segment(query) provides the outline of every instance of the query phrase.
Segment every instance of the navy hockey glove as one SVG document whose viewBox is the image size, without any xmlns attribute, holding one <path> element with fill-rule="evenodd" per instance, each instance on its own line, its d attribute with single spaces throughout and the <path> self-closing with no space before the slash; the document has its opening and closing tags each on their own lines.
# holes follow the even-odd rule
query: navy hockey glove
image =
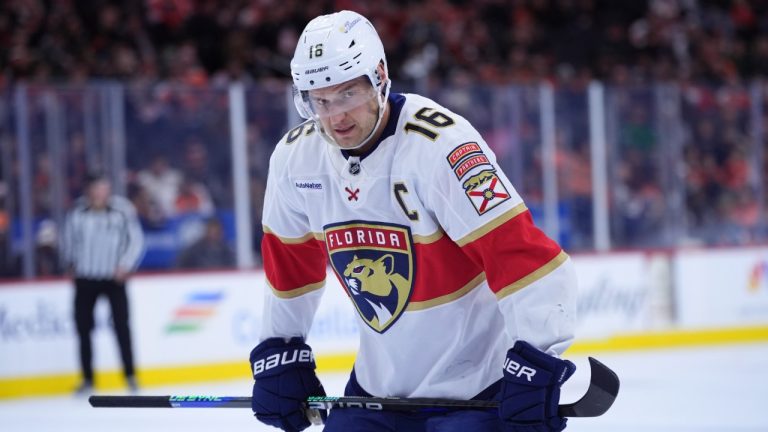
<svg viewBox="0 0 768 432">
<path fill-rule="evenodd" d="M 574 372 L 576 368 L 572 362 L 551 356 L 522 341 L 518 341 L 508 352 L 504 365 L 499 413 L 507 432 L 558 432 L 565 429 L 567 420 L 557 414 L 560 395 L 560 387 Z"/>
<path fill-rule="evenodd" d="M 294 337 L 287 342 L 282 338 L 271 338 L 262 342 L 252 350 L 250 357 L 251 367 L 255 381 L 253 389 L 252 408 L 258 420 L 287 432 L 300 432 L 311 425 L 304 412 L 304 403 L 308 396 L 324 396 L 325 392 L 315 373 L 315 363 L 311 348 L 299 337 Z M 324 421 L 328 413 L 323 409 L 320 413 Z"/>
</svg>

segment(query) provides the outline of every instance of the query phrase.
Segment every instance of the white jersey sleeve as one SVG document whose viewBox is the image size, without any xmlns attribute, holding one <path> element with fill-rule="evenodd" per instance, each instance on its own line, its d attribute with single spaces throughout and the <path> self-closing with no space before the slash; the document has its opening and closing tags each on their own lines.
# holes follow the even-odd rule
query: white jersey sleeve
<svg viewBox="0 0 768 432">
<path fill-rule="evenodd" d="M 265 195 L 262 219 L 264 235 L 262 242 L 262 255 L 264 259 L 264 268 L 268 288 L 265 292 L 264 320 L 260 340 L 271 337 L 289 337 L 296 336 L 307 337 L 324 288 L 326 275 L 326 254 L 322 236 L 312 232 L 305 212 L 301 211 L 300 199 L 285 171 L 288 160 L 297 145 L 289 139 L 290 132 L 279 143 L 270 160 L 269 175 Z"/>
<path fill-rule="evenodd" d="M 576 298 L 576 281 L 570 258 L 559 246 L 534 225 L 531 215 L 522 199 L 499 166 L 493 152 L 480 135 L 466 120 L 436 104 L 424 113 L 435 117 L 439 113 L 454 122 L 448 127 L 442 127 L 435 143 L 442 157 L 432 159 L 429 190 L 425 195 L 425 205 L 432 211 L 440 226 L 455 243 L 484 271 L 489 287 L 495 294 L 506 323 L 506 330 L 513 341 L 522 339 L 553 355 L 559 355 L 569 346 L 574 337 Z"/>
</svg>

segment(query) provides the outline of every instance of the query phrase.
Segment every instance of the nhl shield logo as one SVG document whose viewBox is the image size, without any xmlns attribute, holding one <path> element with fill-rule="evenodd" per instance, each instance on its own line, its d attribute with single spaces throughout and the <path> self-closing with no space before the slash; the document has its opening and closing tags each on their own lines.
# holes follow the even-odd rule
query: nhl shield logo
<svg viewBox="0 0 768 432">
<path fill-rule="evenodd" d="M 510 198 L 509 193 L 497 175 L 494 169 L 487 169 L 469 178 L 463 183 L 463 187 L 467 196 L 472 203 L 478 214 L 481 215 L 502 203 Z"/>
<path fill-rule="evenodd" d="M 354 221 L 354 222 L 325 226 L 325 241 L 332 266 L 339 280 L 353 302 L 362 320 L 375 331 L 382 333 L 392 326 L 403 313 L 411 296 L 414 278 L 413 247 L 410 231 L 407 227 L 398 225 Z"/>
</svg>

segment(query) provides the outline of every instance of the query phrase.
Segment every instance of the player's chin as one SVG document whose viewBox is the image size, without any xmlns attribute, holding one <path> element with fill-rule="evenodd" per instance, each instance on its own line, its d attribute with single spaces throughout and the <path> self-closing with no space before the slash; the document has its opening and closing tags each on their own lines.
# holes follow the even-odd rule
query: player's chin
<svg viewBox="0 0 768 432">
<path fill-rule="evenodd" d="M 334 138 L 338 146 L 343 149 L 353 149 L 359 146 L 361 142 L 361 138 L 357 136 L 353 137 L 343 136 L 335 136 Z"/>
</svg>

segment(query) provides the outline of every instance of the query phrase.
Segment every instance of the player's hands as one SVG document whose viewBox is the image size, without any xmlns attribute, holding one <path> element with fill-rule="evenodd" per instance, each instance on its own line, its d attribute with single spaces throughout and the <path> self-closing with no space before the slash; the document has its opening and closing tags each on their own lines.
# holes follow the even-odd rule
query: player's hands
<svg viewBox="0 0 768 432">
<path fill-rule="evenodd" d="M 565 429 L 567 420 L 557 414 L 560 396 L 560 387 L 574 372 L 576 368 L 572 362 L 551 356 L 522 341 L 517 341 L 512 349 L 508 351 L 504 366 L 499 413 L 507 432 L 558 432 Z"/>
<path fill-rule="evenodd" d="M 324 396 L 325 392 L 315 373 L 315 362 L 311 349 L 302 338 L 295 337 L 287 341 L 281 338 L 266 339 L 253 349 L 250 355 L 251 368 L 255 379 L 253 390 L 252 407 L 256 417 L 263 423 L 279 428 L 287 432 L 298 432 L 308 427 L 310 423 L 305 414 L 305 402 L 308 396 Z M 323 409 L 320 413 L 323 420 L 327 417 L 327 412 Z"/>
<path fill-rule="evenodd" d="M 114 276 L 114 280 L 121 283 L 125 282 L 128 278 L 130 274 L 130 271 L 126 270 L 121 267 L 118 267 L 115 272 Z"/>
</svg>

